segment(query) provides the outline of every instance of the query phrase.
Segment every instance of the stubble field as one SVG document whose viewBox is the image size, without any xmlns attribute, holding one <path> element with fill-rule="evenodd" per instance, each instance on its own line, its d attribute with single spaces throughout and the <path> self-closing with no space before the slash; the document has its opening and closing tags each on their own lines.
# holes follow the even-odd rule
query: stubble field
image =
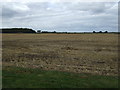
<svg viewBox="0 0 120 90">
<path fill-rule="evenodd" d="M 69 72 L 80 73 L 89 73 L 91 74 L 117 76 L 118 70 L 118 34 L 2 34 L 2 61 L 3 69 L 8 66 L 14 66 L 26 68 L 35 68 L 45 70 L 53 70 Z"/>
</svg>

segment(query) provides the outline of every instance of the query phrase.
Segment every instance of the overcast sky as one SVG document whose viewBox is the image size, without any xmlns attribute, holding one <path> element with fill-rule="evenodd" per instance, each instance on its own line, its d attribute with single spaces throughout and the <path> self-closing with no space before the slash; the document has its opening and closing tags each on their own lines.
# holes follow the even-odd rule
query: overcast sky
<svg viewBox="0 0 120 90">
<path fill-rule="evenodd" d="M 91 31 L 95 30 L 96 31 L 101 31 L 99 30 L 106 31 L 118 31 L 118 2 L 74 2 L 74 0 L 71 2 L 53 2 L 49 1 L 43 2 L 2 2 L 2 12 L 0 12 L 2 16 L 2 27 L 20 27 L 25 28 L 23 27 L 31 28 L 35 30 L 39 30 L 58 31 L 70 31 L 76 32 L 76 31 L 80 32 Z"/>
</svg>

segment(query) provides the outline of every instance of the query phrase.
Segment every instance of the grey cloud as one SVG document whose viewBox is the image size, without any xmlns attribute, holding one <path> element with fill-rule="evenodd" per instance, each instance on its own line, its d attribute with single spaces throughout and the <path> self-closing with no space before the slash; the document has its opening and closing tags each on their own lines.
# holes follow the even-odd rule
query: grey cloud
<svg viewBox="0 0 120 90">
<path fill-rule="evenodd" d="M 8 3 L 3 3 L 2 6 L 2 17 L 5 18 L 10 18 L 18 16 L 22 16 L 22 14 L 26 14 L 27 10 L 28 9 L 29 9 L 26 5 L 18 3 L 13 2 L 15 3 L 10 2 Z"/>
<path fill-rule="evenodd" d="M 104 29 L 113 30 L 117 30 L 117 7 L 116 3 L 107 3 L 103 2 L 97 3 L 85 3 L 79 2 L 81 3 L 62 2 L 58 3 L 44 2 L 34 2 L 30 3 L 30 2 L 28 3 L 19 3 L 21 4 L 16 3 L 12 3 L 10 4 L 6 3 L 2 9 L 3 9 L 2 16 L 3 14 L 3 27 L 29 27 L 35 29 L 43 29 L 61 31 L 67 30 L 70 31 L 90 31 L 95 29 L 97 30 L 101 29 L 106 30 Z"/>
<path fill-rule="evenodd" d="M 2 7 L 2 17 L 5 18 L 9 18 L 13 17 L 19 13 L 15 11 L 5 7 Z"/>
</svg>

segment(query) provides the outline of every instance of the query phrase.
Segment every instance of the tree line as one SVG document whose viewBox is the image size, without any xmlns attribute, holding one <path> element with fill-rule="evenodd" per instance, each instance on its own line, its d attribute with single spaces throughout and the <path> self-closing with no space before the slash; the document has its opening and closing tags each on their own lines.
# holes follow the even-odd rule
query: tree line
<svg viewBox="0 0 120 90">
<path fill-rule="evenodd" d="M 95 32 L 97 31 L 89 32 L 61 32 L 51 31 L 53 32 L 47 31 L 37 30 L 37 32 L 36 31 L 29 28 L 2 28 L 1 30 L 0 28 L 0 33 L 52 33 L 63 34 L 72 34 L 85 33 L 120 33 L 118 32 L 111 32 L 105 31 L 103 32 L 104 31 Z"/>
<path fill-rule="evenodd" d="M 2 28 L 4 29 L 0 29 L 0 32 L 3 33 L 37 33 L 33 30 L 28 28 Z"/>
</svg>

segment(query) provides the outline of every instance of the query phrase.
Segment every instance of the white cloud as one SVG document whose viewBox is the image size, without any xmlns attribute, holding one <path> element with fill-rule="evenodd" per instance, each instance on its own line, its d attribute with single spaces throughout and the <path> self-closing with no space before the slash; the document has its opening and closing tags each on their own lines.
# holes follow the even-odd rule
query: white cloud
<svg viewBox="0 0 120 90">
<path fill-rule="evenodd" d="M 30 9 L 27 7 L 28 6 L 22 3 L 12 2 L 14 3 L 4 3 L 2 4 L 3 8 L 5 8 L 19 12 L 20 10 L 20 12 L 24 11 L 28 11 Z"/>
<path fill-rule="evenodd" d="M 25 2 L 23 3 L 32 2 L 50 2 L 54 3 L 59 2 L 119 2 L 119 0 L 1 0 L 0 2 Z"/>
<path fill-rule="evenodd" d="M 25 3 L 11 2 L 8 3 L 4 2 L 3 5 L 3 13 L 2 11 L 3 19 L 3 27 L 29 27 L 34 29 L 38 29 L 62 31 L 66 30 L 71 31 L 87 31 L 98 30 L 103 29 L 101 30 L 117 31 L 117 25 L 118 7 L 117 2 L 73 2 L 58 2 L 60 1 L 55 2 L 54 1 L 52 2 L 29 2 Z"/>
</svg>

